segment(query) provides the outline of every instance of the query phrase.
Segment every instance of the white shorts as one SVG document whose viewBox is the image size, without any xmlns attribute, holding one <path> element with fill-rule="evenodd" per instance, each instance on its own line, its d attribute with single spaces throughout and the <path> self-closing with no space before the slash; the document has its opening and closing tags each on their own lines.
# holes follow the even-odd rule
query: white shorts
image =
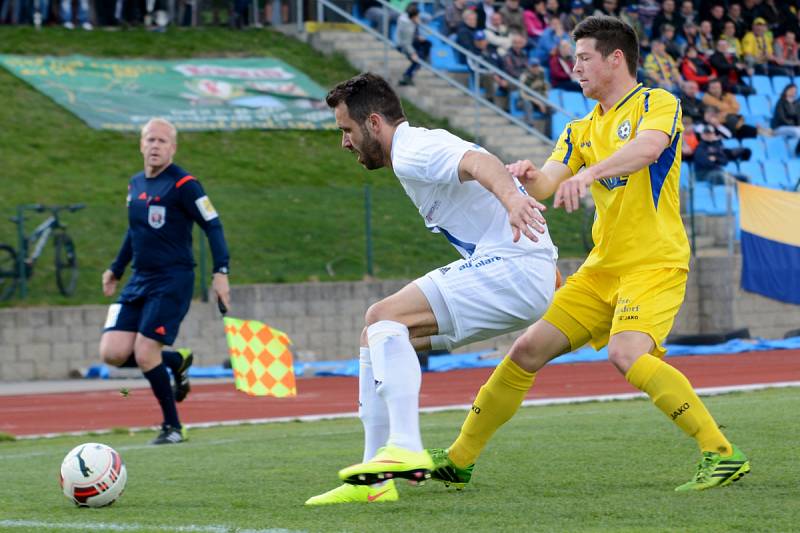
<svg viewBox="0 0 800 533">
<path fill-rule="evenodd" d="M 450 349 L 527 327 L 541 317 L 551 303 L 555 289 L 556 271 L 556 260 L 550 256 L 528 254 L 506 258 L 495 256 L 476 257 L 458 260 L 418 278 L 415 282 L 428 299 L 439 326 L 439 334 L 431 337 L 432 349 Z"/>
</svg>

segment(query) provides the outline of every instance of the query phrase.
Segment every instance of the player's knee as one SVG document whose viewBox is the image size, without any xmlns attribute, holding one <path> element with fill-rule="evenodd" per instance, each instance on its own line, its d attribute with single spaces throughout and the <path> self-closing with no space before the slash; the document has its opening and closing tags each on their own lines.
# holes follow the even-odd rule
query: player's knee
<svg viewBox="0 0 800 533">
<path fill-rule="evenodd" d="M 100 344 L 99 353 L 102 361 L 109 365 L 116 366 L 120 366 L 125 363 L 128 358 L 131 354 L 131 350 L 124 347 L 118 346 L 103 339 Z"/>
<path fill-rule="evenodd" d="M 537 372 L 548 360 L 534 336 L 526 332 L 515 341 L 510 350 L 508 355 L 515 363 L 523 369 L 529 372 Z"/>
<path fill-rule="evenodd" d="M 106 346 L 101 345 L 100 354 L 102 361 L 107 364 L 114 366 L 122 366 L 128 359 L 131 355 L 131 351 L 128 349 L 123 349 L 126 347 Z"/>
<path fill-rule="evenodd" d="M 608 346 L 608 357 L 610 362 L 622 373 L 626 373 L 636 360 L 641 354 L 637 354 L 623 346 L 616 346 L 612 344 Z"/>
<path fill-rule="evenodd" d="M 161 345 L 155 341 L 139 335 L 134 345 L 134 353 L 137 364 L 140 368 L 148 369 L 158 365 L 161 360 Z"/>
<path fill-rule="evenodd" d="M 394 320 L 390 310 L 390 306 L 386 304 L 386 302 L 382 300 L 371 305 L 367 310 L 365 314 L 365 326 L 368 327 L 382 320 Z"/>
</svg>

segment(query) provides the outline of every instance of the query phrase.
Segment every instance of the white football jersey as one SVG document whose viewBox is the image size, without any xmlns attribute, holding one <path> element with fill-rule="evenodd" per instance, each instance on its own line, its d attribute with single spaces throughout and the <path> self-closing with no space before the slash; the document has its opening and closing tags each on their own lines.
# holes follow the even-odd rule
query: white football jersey
<svg viewBox="0 0 800 533">
<path fill-rule="evenodd" d="M 467 142 L 444 130 L 431 130 L 419 127 L 411 127 L 407 121 L 398 126 L 393 138 L 391 158 L 394 172 L 431 231 L 443 234 L 464 258 L 497 255 L 507 257 L 532 253 L 545 253 L 555 258 L 557 253 L 546 227 L 544 234 L 537 234 L 540 241 L 534 242 L 522 235 L 518 242 L 513 242 L 512 231 L 506 210 L 497 197 L 475 180 L 461 182 L 458 173 L 459 163 L 467 151 L 488 152 L 476 144 Z M 527 194 L 524 189 L 515 178 L 520 194 Z"/>
</svg>

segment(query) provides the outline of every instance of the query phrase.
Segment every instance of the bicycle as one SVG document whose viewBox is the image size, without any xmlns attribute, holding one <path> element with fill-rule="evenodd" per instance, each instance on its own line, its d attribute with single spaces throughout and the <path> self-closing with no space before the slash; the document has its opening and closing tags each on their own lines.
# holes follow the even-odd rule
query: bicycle
<svg viewBox="0 0 800 533">
<path fill-rule="evenodd" d="M 57 286 L 62 295 L 69 296 L 73 294 L 77 283 L 78 271 L 77 257 L 74 242 L 66 231 L 66 227 L 59 219 L 59 211 L 74 212 L 84 208 L 85 204 L 75 204 L 63 206 L 44 206 L 40 204 L 19 206 L 17 216 L 10 218 L 18 227 L 21 238 L 21 248 L 18 252 L 12 245 L 0 244 L 0 301 L 8 300 L 13 294 L 23 275 L 25 280 L 29 279 L 33 274 L 35 262 L 40 256 L 49 237 L 53 234 L 55 253 L 55 272 Z M 24 209 L 40 213 L 50 211 L 50 215 L 27 236 L 23 235 Z M 31 252 L 26 258 L 31 243 L 35 243 Z"/>
</svg>

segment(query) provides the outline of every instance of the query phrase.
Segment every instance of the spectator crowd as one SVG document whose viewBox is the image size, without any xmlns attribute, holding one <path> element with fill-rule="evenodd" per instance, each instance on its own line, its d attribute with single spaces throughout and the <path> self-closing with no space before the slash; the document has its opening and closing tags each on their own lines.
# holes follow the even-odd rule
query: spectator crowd
<svg viewBox="0 0 800 533">
<path fill-rule="evenodd" d="M 226 24 L 239 29 L 257 22 L 253 19 L 252 0 L 0 0 L 0 24 L 34 25 L 38 28 L 55 25 L 60 25 L 69 30 L 80 28 L 87 31 L 93 30 L 95 25 L 110 27 L 142 26 L 153 29 L 163 28 L 169 24 L 188 26 L 193 24 L 197 16 L 196 10 L 206 10 L 213 24 Z M 256 5 L 263 5 L 263 17 L 266 22 L 272 20 L 272 1 L 260 1 Z M 285 22 L 288 18 L 288 4 L 284 0 L 281 15 Z"/>
<path fill-rule="evenodd" d="M 575 44 L 569 33 L 585 16 L 601 14 L 619 17 L 629 23 L 639 35 L 641 49 L 638 79 L 647 86 L 663 88 L 681 99 L 685 130 L 683 151 L 685 159 L 696 163 L 698 177 L 713 180 L 731 162 L 744 162 L 753 157 L 766 159 L 766 150 L 752 151 L 747 140 L 780 137 L 789 142 L 787 153 L 800 156 L 800 107 L 792 77 L 800 75 L 800 1 L 756 0 L 662 0 L 593 0 L 504 0 L 498 4 L 489 0 L 452 0 L 439 18 L 441 32 L 451 37 L 460 47 L 484 59 L 499 70 L 545 97 L 554 89 L 563 96 L 563 107 L 573 114 L 583 114 L 580 105 L 577 110 L 565 103 L 577 101 L 566 93 L 581 93 L 581 88 L 573 73 Z M 511 112 L 523 113 L 528 123 L 548 119 L 553 108 L 523 93 L 510 95 L 514 88 L 501 76 L 493 75 L 458 51 L 455 58 L 471 72 L 479 71 L 485 97 Z M 728 173 L 747 180 L 744 174 Z M 550 102 L 559 103 L 560 98 L 549 98 Z"/>
<path fill-rule="evenodd" d="M 456 50 L 455 59 L 463 71 L 479 74 L 480 88 L 489 100 L 515 114 L 521 114 L 528 123 L 550 129 L 554 109 L 567 108 L 572 115 L 584 113 L 580 86 L 573 73 L 575 44 L 569 32 L 586 16 L 601 14 L 622 18 L 635 29 L 641 44 L 638 78 L 647 86 L 662 88 L 680 97 L 684 122 L 683 159 L 694 162 L 700 177 L 718 175 L 731 162 L 766 159 L 766 151 L 753 152 L 748 146 L 749 140 L 778 137 L 787 146 L 786 155 L 800 156 L 800 107 L 793 78 L 800 75 L 800 0 L 442 0 L 427 1 L 425 6 L 409 0 L 391 0 L 388 12 L 377 0 L 355 0 L 354 12 L 378 30 L 383 24 L 383 17 L 388 13 L 397 47 L 411 61 L 399 84 L 412 85 L 421 60 L 429 62 L 433 46 L 420 26 L 428 23 L 469 52 L 540 96 L 518 91 L 506 79 Z M 158 28 L 168 23 L 190 24 L 194 9 L 209 10 L 213 21 L 226 20 L 235 28 L 250 23 L 252 0 L 39 0 L 0 0 L 0 23 L 53 25 L 90 30 L 97 24 L 105 26 L 145 25 Z M 264 20 L 271 20 L 272 1 L 261 1 Z M 168 6 L 174 6 L 173 20 L 165 19 Z"/>
</svg>

